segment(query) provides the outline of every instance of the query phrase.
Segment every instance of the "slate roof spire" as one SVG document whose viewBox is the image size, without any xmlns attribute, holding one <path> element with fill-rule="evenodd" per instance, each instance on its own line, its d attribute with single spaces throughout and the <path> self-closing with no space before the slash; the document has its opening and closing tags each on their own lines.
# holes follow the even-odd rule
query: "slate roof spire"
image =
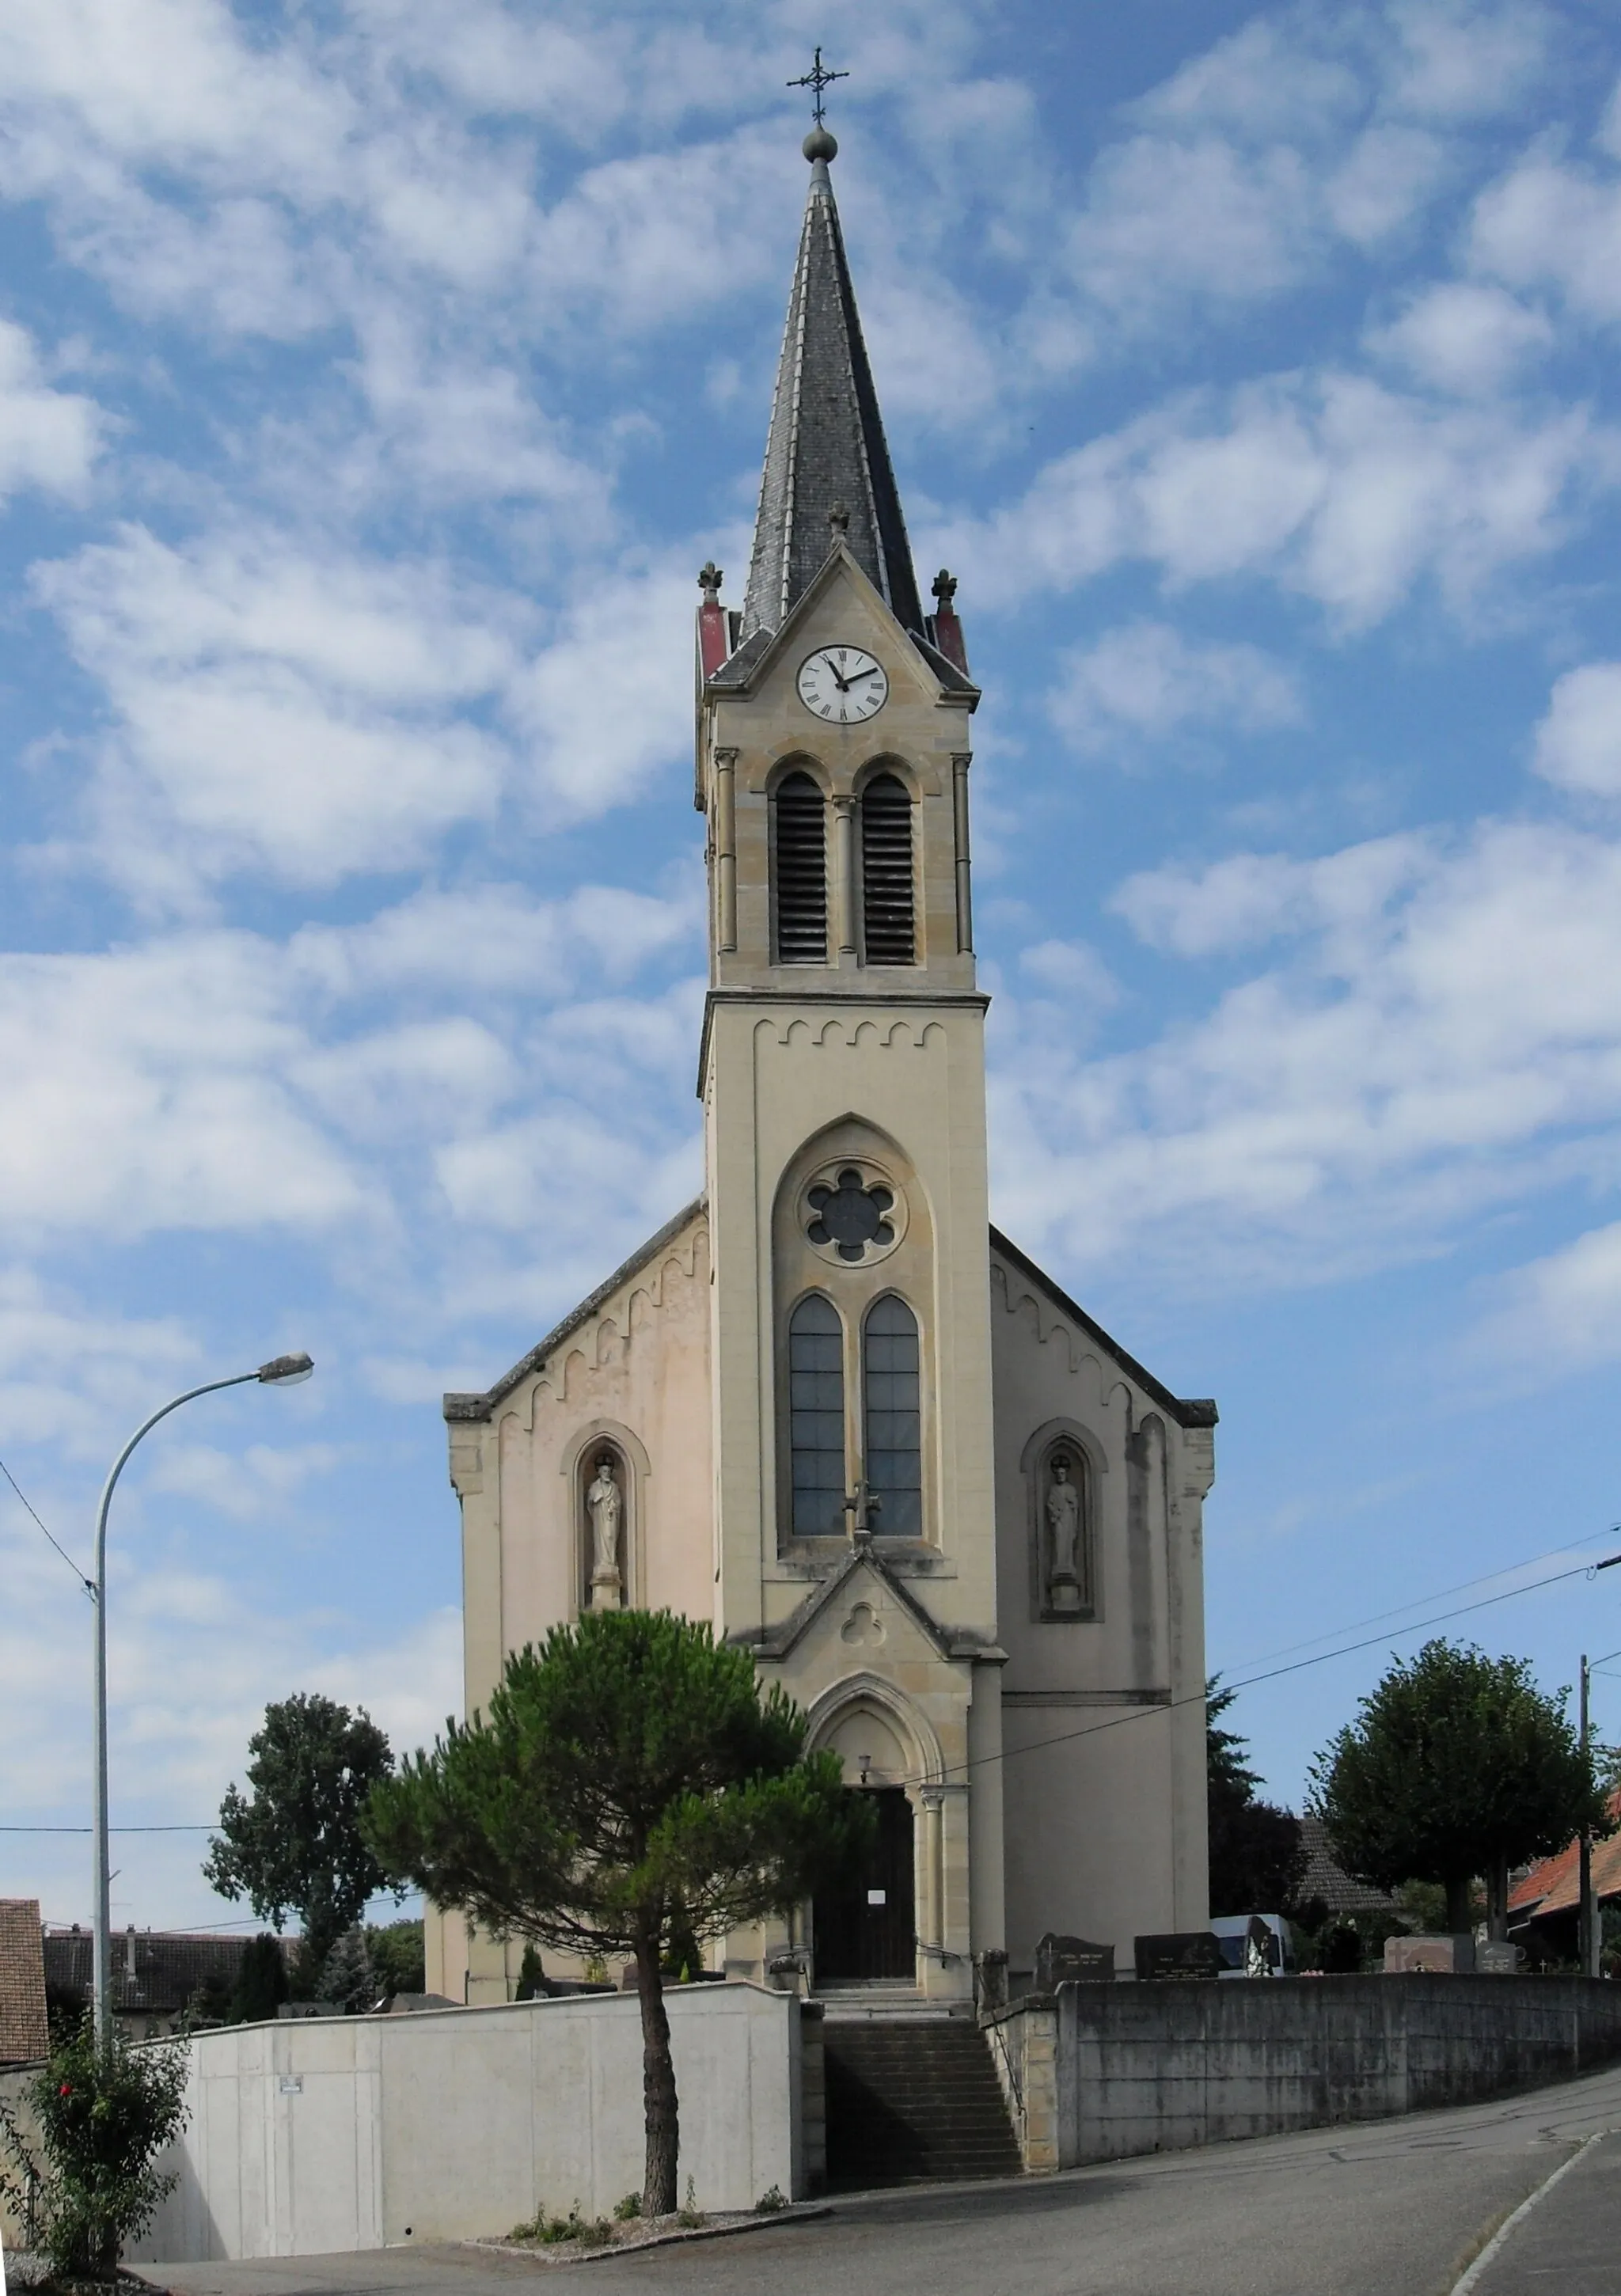
<svg viewBox="0 0 1621 2296">
<path fill-rule="evenodd" d="M 861 328 L 829 172 L 838 144 L 820 124 L 804 140 L 812 174 L 774 401 L 742 622 L 742 636 L 776 629 L 823 563 L 838 532 L 906 630 L 922 633 L 923 619 L 903 515 Z"/>
</svg>

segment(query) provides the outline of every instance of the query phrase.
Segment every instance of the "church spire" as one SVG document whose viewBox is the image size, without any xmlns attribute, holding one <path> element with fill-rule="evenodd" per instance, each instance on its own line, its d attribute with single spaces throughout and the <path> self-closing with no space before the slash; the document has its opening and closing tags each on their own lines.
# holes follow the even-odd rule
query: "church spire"
<svg viewBox="0 0 1621 2296">
<path fill-rule="evenodd" d="M 742 635 L 777 628 L 823 563 L 835 536 L 840 537 L 906 630 L 921 634 L 924 624 L 903 515 L 862 332 L 829 171 L 838 144 L 820 120 L 803 144 L 812 175 L 775 390 L 743 617 Z"/>
</svg>

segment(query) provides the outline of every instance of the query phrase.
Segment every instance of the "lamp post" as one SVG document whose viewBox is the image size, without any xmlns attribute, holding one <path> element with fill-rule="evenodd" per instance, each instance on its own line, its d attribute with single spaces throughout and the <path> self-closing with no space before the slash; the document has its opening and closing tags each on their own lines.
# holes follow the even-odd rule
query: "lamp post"
<svg viewBox="0 0 1621 2296">
<path fill-rule="evenodd" d="M 1592 1878 L 1592 1830 L 1584 1827 L 1579 1838 L 1578 1956 L 1582 1975 L 1592 1978 L 1599 1977 L 1602 1939 L 1601 1920 L 1593 1898 Z M 1592 1670 L 1621 1654 L 1618 1651 L 1592 1660 L 1584 1653 L 1581 1660 L 1579 1701 L 1579 1732 L 1582 1754 L 1585 1759 L 1590 1744 L 1590 1685 Z"/>
<path fill-rule="evenodd" d="M 146 1419 L 125 1444 L 110 1472 L 101 1495 L 95 1533 L 94 1600 L 94 1611 L 93 1812 L 94 1857 L 93 1988 L 94 2032 L 98 2051 L 106 2052 L 111 2038 L 110 1855 L 107 1738 L 105 1551 L 109 1505 L 120 1474 L 136 1446 L 159 1422 L 184 1404 L 202 1395 L 254 1381 L 270 1386 L 291 1386 L 309 1378 L 315 1366 L 306 1352 L 276 1357 L 250 1373 L 205 1383 L 175 1398 Z"/>
</svg>

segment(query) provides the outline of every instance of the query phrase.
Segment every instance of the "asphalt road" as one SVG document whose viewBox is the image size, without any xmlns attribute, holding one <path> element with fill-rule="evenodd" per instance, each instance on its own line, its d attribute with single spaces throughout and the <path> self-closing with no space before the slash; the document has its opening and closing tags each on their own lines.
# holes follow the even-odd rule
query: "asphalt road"
<svg viewBox="0 0 1621 2296">
<path fill-rule="evenodd" d="M 1446 2296 L 1498 2227 L 1593 2132 L 1621 2128 L 1621 2070 L 1492 2104 L 1085 2169 L 1036 2181 L 921 2189 L 838 2200 L 829 2216 L 561 2268 L 453 2246 L 253 2263 L 143 2267 L 183 2296 L 503 2296 L 541 2278 L 560 2296 Z M 1621 2273 L 1621 2141 L 1596 2144 L 1510 2233 L 1470 2296 L 1617 2296 Z"/>
<path fill-rule="evenodd" d="M 1486 2262 L 1469 2296 L 1613 2296 L 1621 2287 L 1621 2136 L 1605 2136 L 1592 2145 L 1520 2223 L 1508 2229 L 1502 2250 Z"/>
</svg>

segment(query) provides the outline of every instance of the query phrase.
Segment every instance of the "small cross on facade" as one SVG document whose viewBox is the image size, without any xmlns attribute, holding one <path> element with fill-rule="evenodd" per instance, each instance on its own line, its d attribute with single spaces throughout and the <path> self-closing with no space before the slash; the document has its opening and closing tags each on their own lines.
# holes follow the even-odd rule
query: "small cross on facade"
<svg viewBox="0 0 1621 2296">
<path fill-rule="evenodd" d="M 847 70 L 832 70 L 823 66 L 821 49 L 819 45 L 815 49 L 814 64 L 810 72 L 785 84 L 791 87 L 809 87 L 813 92 L 813 112 L 815 124 L 819 127 L 823 125 L 824 117 L 823 89 L 835 80 L 850 76 Z"/>
</svg>

